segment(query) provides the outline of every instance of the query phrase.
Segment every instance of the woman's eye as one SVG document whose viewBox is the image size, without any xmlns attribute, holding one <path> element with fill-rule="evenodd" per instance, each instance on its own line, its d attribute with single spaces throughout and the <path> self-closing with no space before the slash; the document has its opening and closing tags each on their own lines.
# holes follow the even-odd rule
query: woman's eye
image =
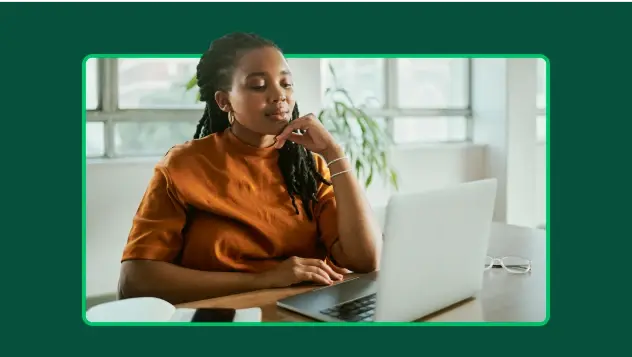
<svg viewBox="0 0 632 357">
<path fill-rule="evenodd" d="M 250 85 L 249 83 L 249 87 L 254 90 L 265 90 L 266 88 L 266 84 L 264 83 L 251 83 Z M 293 84 L 291 83 L 280 83 L 281 87 L 285 88 L 289 88 L 293 87 Z"/>
</svg>

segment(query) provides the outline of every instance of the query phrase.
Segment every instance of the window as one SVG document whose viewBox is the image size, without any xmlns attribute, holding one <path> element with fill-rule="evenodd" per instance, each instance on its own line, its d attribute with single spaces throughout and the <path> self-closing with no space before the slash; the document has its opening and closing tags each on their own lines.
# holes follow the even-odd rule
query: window
<svg viewBox="0 0 632 357">
<path fill-rule="evenodd" d="M 186 84 L 194 77 L 199 58 L 187 58 L 89 58 L 85 64 L 87 124 L 86 131 L 86 152 L 88 157 L 105 157 L 162 156 L 173 145 L 192 139 L 204 105 L 197 101 L 197 90 L 186 91 Z M 470 116 L 469 89 L 469 60 L 456 58 L 400 58 L 396 59 L 374 58 L 338 58 L 322 60 L 322 83 L 326 88 L 337 82 L 349 95 L 339 95 L 335 99 L 365 106 L 368 114 L 379 119 L 379 126 L 386 130 L 395 143 L 458 141 L 468 140 L 467 129 Z M 361 127 L 352 123 L 354 135 L 361 136 Z M 328 70 L 332 66 L 335 76 Z"/>
<path fill-rule="evenodd" d="M 174 145 L 192 139 L 198 122 L 202 115 L 203 103 L 197 101 L 197 89 L 186 91 L 186 84 L 195 76 L 198 58 L 92 58 L 86 61 L 86 106 L 87 110 L 86 143 L 86 153 L 88 157 L 117 157 L 162 156 Z"/>
<path fill-rule="evenodd" d="M 86 109 L 91 110 L 97 109 L 98 103 L 98 80 L 97 59 L 91 58 L 86 61 L 85 75 L 86 81 Z"/>
<path fill-rule="evenodd" d="M 104 145 L 104 123 L 94 122 L 89 122 L 86 126 L 86 155 L 89 157 L 98 157 L 103 156 L 105 152 Z"/>
<path fill-rule="evenodd" d="M 536 84 L 537 88 L 536 97 L 536 103 L 538 115 L 536 119 L 536 133 L 538 141 L 546 141 L 546 108 L 547 100 L 546 102 L 547 94 L 546 95 L 547 87 L 547 74 L 546 61 L 543 59 L 537 59 L 537 79 Z"/>
<path fill-rule="evenodd" d="M 367 114 L 384 120 L 394 143 L 399 144 L 422 142 L 435 142 L 464 141 L 468 139 L 468 122 L 471 116 L 469 97 L 470 87 L 469 78 L 470 60 L 461 58 L 338 58 L 322 60 L 323 86 L 323 93 L 334 84 L 345 90 L 355 105 L 363 105 Z M 348 102 L 347 96 L 341 95 L 332 99 Z"/>
<path fill-rule="evenodd" d="M 185 86 L 196 72 L 196 67 L 199 59 L 193 58 L 169 59 L 153 58 L 145 59 L 119 59 L 118 64 L 118 103 L 120 109 L 190 109 L 203 108 L 203 103 L 196 102 L 196 90 L 185 91 Z"/>
<path fill-rule="evenodd" d="M 167 152 L 174 144 L 181 143 L 191 139 L 196 129 L 196 123 L 184 121 L 148 122 L 123 122 L 115 124 L 115 151 L 118 155 L 127 156 L 149 156 Z"/>
<path fill-rule="evenodd" d="M 397 59 L 397 87 L 396 106 L 400 108 L 466 108 L 468 104 L 468 61 L 461 59 L 404 59 Z"/>
<path fill-rule="evenodd" d="M 377 58 L 373 59 L 368 58 L 364 59 L 342 58 L 322 61 L 321 72 L 323 76 L 324 89 L 335 87 L 344 88 L 348 93 L 351 101 L 356 105 L 363 105 L 369 108 L 379 108 L 384 106 L 386 95 L 386 86 L 384 68 L 384 59 Z M 333 97 L 337 100 L 349 102 L 349 98 L 341 95 Z M 330 67 L 333 67 L 333 74 Z"/>
</svg>

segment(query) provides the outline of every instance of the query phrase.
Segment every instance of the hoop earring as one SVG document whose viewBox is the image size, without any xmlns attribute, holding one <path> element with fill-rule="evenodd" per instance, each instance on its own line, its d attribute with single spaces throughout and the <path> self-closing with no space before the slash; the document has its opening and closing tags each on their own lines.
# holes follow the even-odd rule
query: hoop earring
<svg viewBox="0 0 632 357">
<path fill-rule="evenodd" d="M 231 110 L 228 114 L 228 117 L 229 125 L 232 126 L 235 120 L 234 114 Z"/>
</svg>

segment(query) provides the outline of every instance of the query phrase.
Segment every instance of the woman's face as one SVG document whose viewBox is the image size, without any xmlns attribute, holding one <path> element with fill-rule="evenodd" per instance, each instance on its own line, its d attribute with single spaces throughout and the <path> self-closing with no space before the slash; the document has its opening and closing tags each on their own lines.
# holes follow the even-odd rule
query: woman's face
<svg viewBox="0 0 632 357">
<path fill-rule="evenodd" d="M 295 103 L 292 78 L 288 64 L 281 52 L 272 47 L 267 47 L 250 51 L 241 57 L 236 67 L 233 78 L 232 88 L 229 93 L 217 93 L 216 98 L 221 109 L 233 111 L 236 122 L 253 132 L 263 135 L 278 135 L 287 124 L 291 118 Z"/>
</svg>

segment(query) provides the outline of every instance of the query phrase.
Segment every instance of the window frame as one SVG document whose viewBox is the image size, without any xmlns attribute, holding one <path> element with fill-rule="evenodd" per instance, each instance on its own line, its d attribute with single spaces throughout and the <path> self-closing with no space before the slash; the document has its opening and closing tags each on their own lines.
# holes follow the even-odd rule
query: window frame
<svg viewBox="0 0 632 357">
<path fill-rule="evenodd" d="M 101 156 L 88 156 L 88 159 L 105 159 L 139 157 L 147 157 L 147 155 L 140 154 L 138 155 L 120 155 L 115 152 L 115 124 L 123 122 L 157 122 L 161 121 L 166 122 L 189 122 L 197 124 L 201 117 L 202 113 L 202 109 L 119 109 L 118 104 L 118 58 L 93 58 L 97 61 L 98 97 L 98 101 L 96 109 L 86 109 L 86 122 L 99 122 L 104 123 L 104 154 Z"/>
<path fill-rule="evenodd" d="M 86 122 L 99 122 L 104 124 L 103 138 L 104 152 L 102 156 L 88 156 L 88 159 L 107 159 L 137 157 L 148 157 L 144 155 L 118 155 L 115 150 L 115 125 L 121 122 L 170 121 L 198 123 L 202 113 L 201 109 L 119 109 L 118 104 L 118 58 L 104 58 L 94 57 L 90 59 L 97 60 L 97 96 L 98 100 L 96 109 L 86 109 Z M 395 146 L 404 146 L 417 143 L 418 142 L 397 144 L 394 143 L 394 134 L 395 117 L 466 117 L 466 127 L 465 140 L 454 141 L 446 140 L 437 143 L 471 142 L 473 129 L 472 120 L 472 58 L 466 58 L 467 64 L 466 86 L 467 90 L 467 106 L 463 108 L 400 108 L 396 107 L 398 86 L 397 77 L 397 58 L 384 58 L 385 88 L 385 107 L 366 109 L 368 115 L 385 118 L 387 125 L 387 132 Z"/>
<path fill-rule="evenodd" d="M 459 57 L 457 58 L 466 60 L 466 68 L 467 72 L 466 76 L 467 104 L 464 108 L 401 108 L 397 106 L 398 98 L 398 58 L 384 58 L 384 66 L 383 70 L 385 87 L 383 89 L 385 96 L 384 108 L 367 108 L 363 110 L 370 116 L 384 118 L 387 124 L 387 133 L 394 147 L 400 147 L 427 143 L 423 141 L 417 141 L 409 143 L 396 143 L 394 136 L 394 129 L 396 118 L 450 117 L 464 117 L 466 120 L 466 127 L 465 140 L 444 140 L 432 143 L 443 144 L 472 142 L 473 129 L 472 92 L 472 59 Z M 320 68 L 328 67 L 325 62 Z M 424 59 L 424 57 L 415 57 L 415 59 Z M 322 93 L 327 88 L 321 88 Z"/>
</svg>

